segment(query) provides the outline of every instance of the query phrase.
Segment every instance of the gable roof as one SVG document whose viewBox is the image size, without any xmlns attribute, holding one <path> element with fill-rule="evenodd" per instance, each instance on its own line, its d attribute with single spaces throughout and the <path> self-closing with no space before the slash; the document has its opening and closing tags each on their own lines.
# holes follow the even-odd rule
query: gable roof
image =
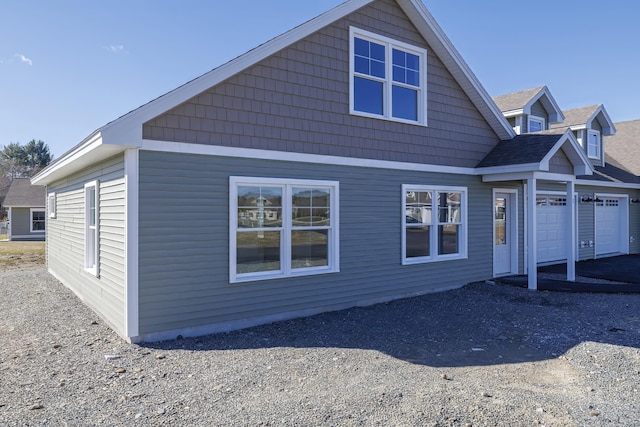
<svg viewBox="0 0 640 427">
<path fill-rule="evenodd" d="M 571 131 L 567 130 L 564 132 L 548 131 L 519 135 L 510 140 L 503 140 L 478 164 L 476 168 L 497 168 L 520 165 L 520 170 L 543 171 L 549 171 L 551 159 L 561 148 L 573 165 L 576 174 L 585 175 L 591 173 L 592 167 L 584 152 L 579 148 L 577 140 Z"/>
<path fill-rule="evenodd" d="M 224 64 L 201 76 L 103 126 L 71 150 L 64 154 L 33 178 L 33 183 L 44 184 L 49 183 L 79 169 L 78 165 L 85 165 L 113 154 L 118 150 L 123 151 L 128 147 L 134 148 L 142 145 L 142 124 L 220 83 L 251 66 L 340 19 L 378 0 L 349 0 L 344 3 Z M 396 0 L 396 2 L 449 71 L 456 81 L 500 139 L 510 139 L 516 135 L 486 91 L 421 0 Z"/>
<path fill-rule="evenodd" d="M 31 185 L 29 178 L 14 178 L 4 200 L 4 205 L 7 207 L 44 207 L 46 198 L 46 187 L 37 185 Z"/>
<path fill-rule="evenodd" d="M 565 118 L 565 122 L 553 124 L 549 127 L 552 129 L 564 129 L 569 128 L 572 130 L 577 130 L 590 128 L 593 120 L 598 120 L 603 129 L 603 135 L 611 135 L 616 133 L 616 129 L 603 104 L 601 104 L 577 108 L 563 111 Z"/>
<path fill-rule="evenodd" d="M 495 97 L 494 96 L 493 100 L 501 111 L 507 117 L 525 114 L 531 114 L 531 107 L 539 100 L 549 115 L 550 122 L 560 122 L 565 119 L 564 115 L 556 101 L 551 94 L 547 86 L 540 86 L 538 87 Z"/>
<path fill-rule="evenodd" d="M 625 122 L 615 123 L 616 131 L 615 135 L 609 135 L 605 137 L 605 146 L 606 162 L 623 169 L 627 170 L 635 175 L 640 176 L 640 119 Z"/>
</svg>

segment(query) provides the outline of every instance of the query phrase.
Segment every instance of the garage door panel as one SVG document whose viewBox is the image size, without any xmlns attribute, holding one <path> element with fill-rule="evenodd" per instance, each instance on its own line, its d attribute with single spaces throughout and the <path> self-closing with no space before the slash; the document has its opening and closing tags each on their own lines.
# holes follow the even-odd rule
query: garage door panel
<svg viewBox="0 0 640 427">
<path fill-rule="evenodd" d="M 623 204 L 620 199 L 612 198 L 605 198 L 596 204 L 595 228 L 596 250 L 596 256 L 619 253 L 623 252 L 623 244 L 625 237 L 623 227 Z"/>
<path fill-rule="evenodd" d="M 537 201 L 537 258 L 540 263 L 566 260 L 567 256 L 567 239 L 568 219 L 566 213 L 566 199 L 562 197 L 552 196 L 538 196 Z"/>
</svg>

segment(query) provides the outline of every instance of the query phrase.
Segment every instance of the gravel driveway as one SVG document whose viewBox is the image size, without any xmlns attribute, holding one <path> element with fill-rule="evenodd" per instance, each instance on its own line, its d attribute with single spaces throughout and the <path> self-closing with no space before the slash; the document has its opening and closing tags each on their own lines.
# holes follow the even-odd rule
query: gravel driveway
<svg viewBox="0 0 640 427">
<path fill-rule="evenodd" d="M 0 270 L 0 425 L 186 425 L 201 426 L 235 425 L 528 426 L 639 426 L 640 418 L 640 295 L 568 294 L 537 292 L 499 285 L 473 284 L 458 290 L 263 326 L 231 333 L 145 345 L 127 345 L 73 295 L 40 266 Z"/>
</svg>

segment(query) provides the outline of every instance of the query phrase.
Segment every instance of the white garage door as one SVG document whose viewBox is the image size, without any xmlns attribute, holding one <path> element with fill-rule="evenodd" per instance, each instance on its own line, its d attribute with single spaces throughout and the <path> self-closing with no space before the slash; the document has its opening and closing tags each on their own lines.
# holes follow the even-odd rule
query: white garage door
<svg viewBox="0 0 640 427">
<path fill-rule="evenodd" d="M 623 228 L 623 206 L 622 199 L 606 197 L 599 197 L 601 201 L 596 202 L 595 212 L 596 212 L 595 242 L 596 246 L 596 256 L 600 256 L 610 254 L 617 254 L 623 252 L 623 245 L 626 238 Z"/>
<path fill-rule="evenodd" d="M 562 261 L 567 259 L 567 239 L 568 222 L 566 197 L 549 195 L 550 196 L 538 195 L 536 202 L 537 208 L 537 259 L 539 263 L 545 263 L 557 261 Z"/>
</svg>

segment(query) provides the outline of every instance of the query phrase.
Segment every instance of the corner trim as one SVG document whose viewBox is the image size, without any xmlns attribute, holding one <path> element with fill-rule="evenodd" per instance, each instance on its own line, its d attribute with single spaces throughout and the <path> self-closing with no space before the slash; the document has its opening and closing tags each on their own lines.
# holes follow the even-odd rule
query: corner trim
<svg viewBox="0 0 640 427">
<path fill-rule="evenodd" d="M 139 333 L 139 265 L 138 248 L 139 240 L 138 236 L 139 218 L 139 149 L 129 149 L 125 151 L 124 162 L 125 190 L 125 215 L 126 219 L 125 236 L 125 301 L 124 322 L 125 328 L 124 335 L 129 338 L 136 337 Z"/>
</svg>

